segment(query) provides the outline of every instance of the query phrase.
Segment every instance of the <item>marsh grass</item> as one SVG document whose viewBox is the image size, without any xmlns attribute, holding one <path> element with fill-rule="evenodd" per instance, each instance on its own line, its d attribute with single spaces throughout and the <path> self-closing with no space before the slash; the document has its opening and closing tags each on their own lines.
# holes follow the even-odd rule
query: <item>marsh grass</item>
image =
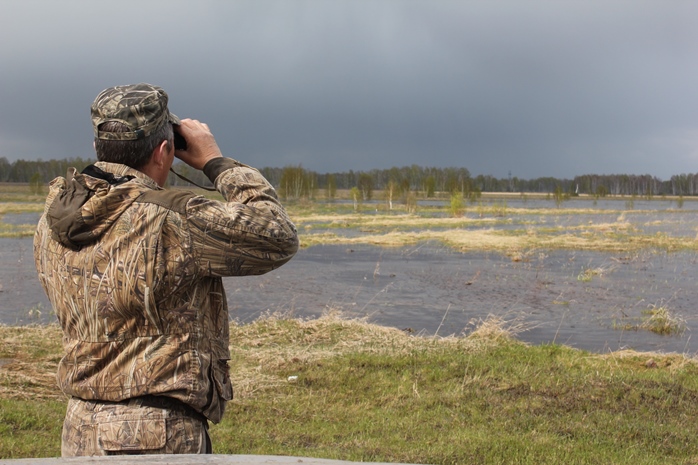
<svg viewBox="0 0 698 465">
<path fill-rule="evenodd" d="M 32 190 L 29 184 L 25 183 L 0 183 L 0 204 L 7 202 L 14 203 L 34 203 L 42 205 L 45 198 L 46 188 L 42 194 Z"/>
<path fill-rule="evenodd" d="M 386 221 L 385 225 L 381 225 L 380 220 L 374 218 L 372 223 L 352 222 L 351 227 L 363 233 L 358 235 L 344 235 L 338 232 L 304 230 L 301 236 L 301 245 L 306 247 L 318 244 L 367 244 L 388 247 L 398 247 L 428 241 L 437 241 L 460 251 L 496 251 L 509 255 L 524 253 L 531 250 L 563 249 L 570 250 L 587 250 L 613 252 L 628 252 L 650 249 L 672 252 L 686 250 L 698 250 L 698 239 L 672 236 L 663 233 L 647 234 L 638 231 L 624 223 L 608 223 L 600 225 L 573 227 L 557 227 L 539 228 L 529 225 L 524 229 L 499 230 L 493 222 L 489 227 L 459 228 L 457 224 L 464 224 L 470 221 L 473 226 L 479 220 L 457 219 L 449 218 L 442 221 L 431 219 L 430 224 L 439 224 L 443 229 L 422 229 L 418 226 L 422 220 L 405 220 L 414 225 L 414 230 L 408 230 L 386 227 L 391 221 Z"/>
<path fill-rule="evenodd" d="M 18 225 L 2 223 L 0 221 L 0 237 L 28 237 L 33 235 L 36 229 L 36 225 L 28 224 L 20 224 Z M 0 218 L 1 221 L 1 215 Z"/>
<path fill-rule="evenodd" d="M 582 269 L 578 275 L 576 280 L 583 282 L 588 282 L 592 281 L 596 277 L 601 277 L 606 274 L 612 271 L 614 267 L 603 267 L 599 266 L 601 267 L 587 268 Z"/>
<path fill-rule="evenodd" d="M 506 200 L 502 199 L 502 200 L 495 201 L 494 205 L 492 205 L 492 214 L 496 217 L 503 217 L 507 216 L 507 204 Z"/>
<path fill-rule="evenodd" d="M 661 335 L 682 335 L 688 328 L 684 319 L 665 306 L 658 306 L 654 305 L 649 308 L 642 311 L 642 315 L 638 318 L 629 318 L 625 317 L 620 321 L 614 321 L 613 328 L 618 330 L 649 331 Z"/>
<path fill-rule="evenodd" d="M 677 335 L 681 334 L 687 329 L 686 324 L 684 319 L 670 311 L 666 306 L 655 306 L 643 312 L 643 320 L 639 328 L 663 335 Z"/>
<path fill-rule="evenodd" d="M 0 202 L 0 216 L 9 213 L 23 213 L 38 212 L 42 212 L 44 207 L 43 203 L 33 203 L 11 202 Z"/>
<path fill-rule="evenodd" d="M 649 234 L 632 225 L 626 217 L 633 214 L 653 214 L 658 216 L 654 225 L 662 225 L 663 215 L 679 215 L 687 212 L 675 210 L 665 212 L 605 210 L 589 208 L 510 208 L 505 201 L 516 196 L 490 194 L 479 199 L 476 206 L 457 205 L 459 214 L 453 218 L 450 205 L 413 208 L 396 204 L 394 210 L 388 210 L 385 205 L 363 204 L 357 213 L 351 204 L 344 203 L 301 201 L 287 203 L 289 214 L 298 227 L 302 246 L 306 247 L 318 244 L 369 244 L 388 247 L 398 247 L 424 241 L 438 241 L 459 251 L 497 251 L 510 256 L 525 255 L 540 249 L 565 249 L 611 251 L 631 251 L 654 249 L 665 251 L 698 250 L 698 237 L 677 237 L 661 232 Z M 44 196 L 33 194 L 28 185 L 0 184 L 0 237 L 27 237 L 33 235 L 35 226 L 31 224 L 14 225 L 2 222 L 2 214 L 9 213 L 42 212 Z M 610 220 L 574 226 L 551 226 L 544 221 L 548 217 L 587 215 L 593 214 Z M 212 198 L 219 198 L 219 194 L 193 189 Z M 482 203 L 485 198 L 491 203 Z"/>
<path fill-rule="evenodd" d="M 36 224 L 11 224 L 3 222 L 3 217 L 6 214 L 21 213 L 31 213 L 42 212 L 44 207 L 44 196 L 33 194 L 29 190 L 28 185 L 0 184 L 0 237 L 26 237 L 34 235 Z"/>
<path fill-rule="evenodd" d="M 232 355 L 231 369 L 236 395 L 222 423 L 211 427 L 215 453 L 295 455 L 349 460 L 439 464 L 502 463 L 546 464 L 579 463 L 651 464 L 694 463 L 698 455 L 698 426 L 691 414 L 698 399 L 698 363 L 688 356 L 622 352 L 597 355 L 557 345 L 529 346 L 514 339 L 521 326 L 494 316 L 475 323 L 458 337 L 415 337 L 396 329 L 376 326 L 330 313 L 312 321 L 269 315 L 247 325 L 231 324 Z M 60 355 L 60 329 L 53 327 L 0 328 L 0 458 L 59 456 L 60 429 L 66 400 L 57 391 L 53 374 Z"/>
<path fill-rule="evenodd" d="M 665 215 L 669 218 L 681 213 L 676 211 L 658 212 L 638 211 L 631 213 L 609 210 L 551 208 L 543 209 L 509 208 L 503 201 L 495 201 L 494 205 L 469 207 L 463 208 L 463 214 L 454 218 L 447 208 L 423 210 L 416 214 L 385 212 L 338 214 L 326 211 L 316 212 L 306 206 L 301 212 L 291 206 L 290 212 L 301 233 L 301 243 L 304 247 L 319 244 L 367 244 L 390 247 L 410 245 L 423 241 L 438 241 L 460 251 L 482 250 L 497 251 L 509 255 L 525 253 L 530 250 L 551 249 L 588 250 L 615 252 L 624 252 L 653 249 L 671 252 L 686 250 L 698 250 L 698 237 L 685 237 L 670 235 L 664 232 L 649 233 L 628 221 L 628 216 L 636 213 L 644 215 L 653 214 L 658 218 L 652 222 L 654 227 L 662 227 Z M 608 221 L 592 222 L 586 224 L 555 226 L 544 219 L 551 216 L 593 215 L 608 218 Z M 518 229 L 511 225 L 522 225 Z"/>
</svg>

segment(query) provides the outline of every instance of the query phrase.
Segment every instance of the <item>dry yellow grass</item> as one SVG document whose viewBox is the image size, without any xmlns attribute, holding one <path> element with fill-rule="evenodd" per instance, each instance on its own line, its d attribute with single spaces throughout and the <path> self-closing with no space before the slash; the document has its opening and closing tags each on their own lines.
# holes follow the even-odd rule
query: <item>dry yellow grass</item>
<svg viewBox="0 0 698 465">
<path fill-rule="evenodd" d="M 506 340 L 512 343 L 524 344 L 513 339 L 522 328 L 520 324 L 508 322 L 499 317 L 491 316 L 484 320 L 476 322 L 476 326 L 472 333 L 466 337 L 413 336 L 399 329 L 370 324 L 361 319 L 343 319 L 339 312 L 330 311 L 318 319 L 288 319 L 274 315 L 263 317 L 251 324 L 241 326 L 231 325 L 231 340 L 236 341 L 231 347 L 231 377 L 236 390 L 236 400 L 244 400 L 258 391 L 287 384 L 290 380 L 268 373 L 282 373 L 287 366 L 310 363 L 319 363 L 325 359 L 352 353 L 366 353 L 399 356 L 419 351 L 424 352 L 456 349 L 461 352 L 480 351 Z"/>
<path fill-rule="evenodd" d="M 287 379 L 275 374 L 283 371 L 285 367 L 293 364 L 315 362 L 350 353 L 406 354 L 415 351 L 440 351 L 456 348 L 461 351 L 476 351 L 513 337 L 518 331 L 518 327 L 499 318 L 491 317 L 480 322 L 469 337 L 432 337 L 412 336 L 398 329 L 369 324 L 360 319 L 345 319 L 337 312 L 330 312 L 317 319 L 290 319 L 277 315 L 268 315 L 246 325 L 231 324 L 231 372 L 236 401 L 247 399 L 256 392 L 288 383 Z M 58 389 L 55 378 L 57 364 L 62 356 L 62 331 L 57 325 L 13 327 L 0 326 L 0 398 L 24 400 L 39 399 L 60 399 L 65 397 Z"/>
<path fill-rule="evenodd" d="M 526 230 L 476 229 L 447 228 L 435 230 L 429 229 L 409 231 L 389 231 L 382 233 L 375 231 L 368 232 L 358 236 L 345 236 L 329 232 L 315 234 L 306 232 L 301 234 L 301 244 L 305 247 L 318 244 L 367 244 L 388 247 L 411 245 L 424 241 L 439 241 L 461 251 L 498 251 L 506 254 L 515 255 L 538 249 L 558 249 L 616 251 L 631 251 L 647 248 L 655 248 L 669 251 L 686 249 L 698 250 L 698 240 L 684 237 L 672 237 L 665 234 L 647 234 L 637 231 L 627 221 L 622 220 L 612 223 L 592 224 L 568 227 L 540 228 L 526 226 Z M 455 224 L 453 219 L 432 220 L 432 224 L 444 226 Z M 420 220 L 414 220 L 415 227 Z"/>
<path fill-rule="evenodd" d="M 55 325 L 43 326 L 15 327 L 0 326 L 0 398 L 25 400 L 40 399 L 54 399 L 64 397 L 57 387 L 55 376 L 57 365 L 62 355 L 61 339 L 62 335 L 61 329 Z"/>
<path fill-rule="evenodd" d="M 0 202 L 0 215 L 11 213 L 21 213 L 38 212 L 42 212 L 44 208 L 44 203 L 11 202 Z"/>
<path fill-rule="evenodd" d="M 301 225 L 315 223 L 323 223 L 342 227 L 371 226 L 378 226 L 387 228 L 394 227 L 413 227 L 417 228 L 430 227 L 452 227 L 461 226 L 484 225 L 494 223 L 502 220 L 494 218 L 480 218 L 458 217 L 438 218 L 422 217 L 410 214 L 394 215 L 367 215 L 351 214 L 347 215 L 331 214 L 312 214 L 305 216 L 294 216 L 293 220 L 296 225 Z"/>
</svg>

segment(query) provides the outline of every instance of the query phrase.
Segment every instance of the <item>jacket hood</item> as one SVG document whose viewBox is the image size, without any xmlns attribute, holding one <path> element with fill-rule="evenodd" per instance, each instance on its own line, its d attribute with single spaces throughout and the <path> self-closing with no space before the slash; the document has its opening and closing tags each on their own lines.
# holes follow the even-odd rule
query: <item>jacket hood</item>
<svg viewBox="0 0 698 465">
<path fill-rule="evenodd" d="M 145 175 L 124 165 L 99 162 L 89 166 L 79 173 L 73 168 L 69 169 L 66 178 L 57 178 L 51 184 L 53 200 L 49 199 L 50 205 L 46 214 L 48 224 L 53 238 L 66 247 L 77 250 L 98 240 L 114 223 L 125 210 L 143 193 L 144 183 L 151 188 L 158 188 L 157 184 Z"/>
</svg>

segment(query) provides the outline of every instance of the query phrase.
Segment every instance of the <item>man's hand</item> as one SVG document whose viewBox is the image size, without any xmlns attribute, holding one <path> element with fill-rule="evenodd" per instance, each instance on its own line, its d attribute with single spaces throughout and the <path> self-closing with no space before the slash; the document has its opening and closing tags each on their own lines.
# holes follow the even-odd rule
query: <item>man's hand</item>
<svg viewBox="0 0 698 465">
<path fill-rule="evenodd" d="M 174 126 L 174 130 L 179 132 L 186 140 L 187 150 L 175 150 L 175 156 L 190 166 L 201 171 L 206 164 L 211 159 L 222 157 L 222 154 L 218 146 L 212 133 L 207 125 L 196 120 L 188 119 L 183 119 L 180 126 Z"/>
</svg>

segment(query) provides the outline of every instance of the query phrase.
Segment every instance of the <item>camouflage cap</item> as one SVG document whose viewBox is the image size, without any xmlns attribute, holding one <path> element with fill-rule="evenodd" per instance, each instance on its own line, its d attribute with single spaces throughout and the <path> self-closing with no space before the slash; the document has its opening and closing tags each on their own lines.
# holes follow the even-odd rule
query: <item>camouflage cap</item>
<svg viewBox="0 0 698 465">
<path fill-rule="evenodd" d="M 104 140 L 137 140 L 147 136 L 167 122 L 174 124 L 180 124 L 179 118 L 168 111 L 168 97 L 165 91 L 160 87 L 145 83 L 112 87 L 104 90 L 96 97 L 91 107 L 91 114 L 95 137 Z M 108 132 L 98 129 L 101 124 L 110 121 L 115 121 L 123 124 L 131 129 L 127 132 Z"/>
</svg>

